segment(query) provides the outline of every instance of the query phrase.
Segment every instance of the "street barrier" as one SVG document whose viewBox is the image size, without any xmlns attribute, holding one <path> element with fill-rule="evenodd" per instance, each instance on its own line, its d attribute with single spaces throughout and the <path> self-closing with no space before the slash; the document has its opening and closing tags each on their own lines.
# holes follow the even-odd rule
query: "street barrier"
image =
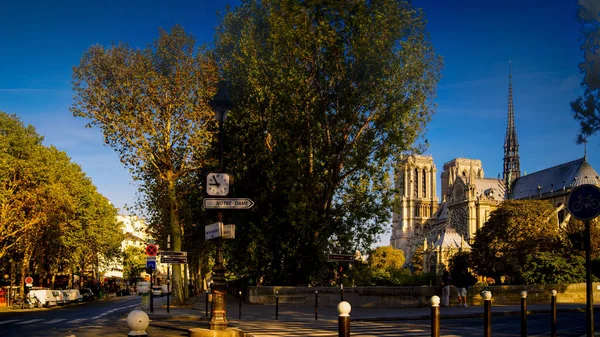
<svg viewBox="0 0 600 337">
<path fill-rule="evenodd" d="M 439 337 L 440 335 L 440 311 L 439 309 L 440 299 L 439 297 L 435 295 L 431 297 L 431 337 Z"/>
<path fill-rule="evenodd" d="M 208 317 L 208 312 L 209 312 L 208 308 L 209 304 L 209 292 L 207 289 L 205 292 L 206 297 L 205 300 L 205 317 Z"/>
<path fill-rule="evenodd" d="M 337 310 L 339 314 L 338 319 L 338 337 L 350 337 L 350 316 L 349 314 L 351 310 L 351 306 L 347 301 L 342 301 L 337 305 Z"/>
<path fill-rule="evenodd" d="M 140 310 L 133 310 L 128 314 L 127 319 L 127 323 L 130 330 L 127 336 L 147 336 L 147 333 L 145 331 L 149 325 L 149 317 L 144 311 Z"/>
<path fill-rule="evenodd" d="M 315 290 L 315 320 L 319 319 L 318 318 L 318 291 Z"/>
<path fill-rule="evenodd" d="M 340 286 L 341 301 L 344 301 L 344 287 L 342 283 Z"/>
<path fill-rule="evenodd" d="M 521 333 L 521 337 L 526 337 L 527 335 L 527 291 L 522 291 L 521 294 L 521 330 L 520 328 Z"/>
<path fill-rule="evenodd" d="M 239 291 L 239 312 L 238 319 L 241 320 L 242 312 L 242 291 Z"/>
<path fill-rule="evenodd" d="M 490 291 L 486 291 L 483 293 L 484 301 L 484 337 L 491 337 L 491 301 L 492 295 Z"/>
<path fill-rule="evenodd" d="M 276 308 L 275 319 L 278 320 L 278 316 L 279 302 L 279 296 L 278 291 L 275 292 L 276 300 Z"/>
</svg>

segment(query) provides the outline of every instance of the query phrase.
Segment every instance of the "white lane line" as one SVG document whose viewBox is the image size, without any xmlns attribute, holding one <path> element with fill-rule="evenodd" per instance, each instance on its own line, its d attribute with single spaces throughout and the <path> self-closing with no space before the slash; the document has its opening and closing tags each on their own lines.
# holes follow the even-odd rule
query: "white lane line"
<svg viewBox="0 0 600 337">
<path fill-rule="evenodd" d="M 9 320 L 0 322 L 0 326 L 2 324 L 6 324 L 14 322 L 17 322 L 21 320 L 15 319 L 13 320 Z"/>
<path fill-rule="evenodd" d="M 87 320 L 87 318 L 79 318 L 81 319 L 76 319 L 65 323 L 79 323 L 83 321 Z"/>
<path fill-rule="evenodd" d="M 52 324 L 60 322 L 65 320 L 67 319 L 53 319 L 55 320 L 51 320 L 47 322 L 44 322 L 44 324 Z"/>
<path fill-rule="evenodd" d="M 36 322 L 42 321 L 45 319 L 31 319 L 33 320 L 22 321 L 24 322 L 15 323 L 21 325 L 28 324 Z"/>
</svg>

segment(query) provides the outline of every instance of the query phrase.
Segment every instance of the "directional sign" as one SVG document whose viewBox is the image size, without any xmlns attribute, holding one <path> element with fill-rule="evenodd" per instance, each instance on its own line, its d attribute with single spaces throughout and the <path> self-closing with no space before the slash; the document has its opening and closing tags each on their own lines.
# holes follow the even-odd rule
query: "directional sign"
<svg viewBox="0 0 600 337">
<path fill-rule="evenodd" d="M 187 257 L 183 256 L 181 257 L 167 257 L 161 256 L 161 263 L 176 264 L 187 264 Z"/>
<path fill-rule="evenodd" d="M 594 185 L 588 184 L 580 185 L 573 189 L 570 194 L 567 205 L 568 209 L 572 216 L 579 220 L 590 220 L 596 217 L 600 214 L 600 188 Z"/>
<path fill-rule="evenodd" d="M 162 251 L 158 254 L 162 257 L 185 257 L 187 256 L 187 252 L 173 251 Z"/>
<path fill-rule="evenodd" d="M 210 224 L 205 226 L 205 240 L 208 240 L 216 238 L 221 236 L 223 226 L 223 222 L 218 222 L 216 223 Z"/>
<path fill-rule="evenodd" d="M 236 209 L 238 210 L 249 209 L 253 207 L 254 203 L 251 199 L 247 198 L 203 198 L 203 207 L 206 209 Z"/>
<path fill-rule="evenodd" d="M 355 256 L 351 254 L 329 254 L 328 257 L 328 262 L 354 262 L 355 260 Z"/>
<path fill-rule="evenodd" d="M 227 225 L 223 225 L 223 229 L 222 236 L 224 239 L 235 239 L 235 225 L 233 224 L 225 224 Z"/>
</svg>

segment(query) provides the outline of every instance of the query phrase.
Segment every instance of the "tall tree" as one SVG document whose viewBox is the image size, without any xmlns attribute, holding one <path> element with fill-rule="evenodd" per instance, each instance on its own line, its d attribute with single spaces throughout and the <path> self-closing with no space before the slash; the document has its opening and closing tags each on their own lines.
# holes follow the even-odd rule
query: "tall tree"
<svg viewBox="0 0 600 337">
<path fill-rule="evenodd" d="M 75 116 L 83 117 L 91 120 L 88 126 L 96 126 L 102 130 L 105 142 L 119 153 L 121 161 L 129 168 L 135 178 L 143 180 L 147 170 L 153 170 L 156 177 L 162 181 L 167 199 L 167 211 L 173 251 L 181 251 L 182 239 L 175 185 L 181 178 L 203 167 L 206 163 L 206 155 L 212 135 L 210 129 L 213 122 L 213 113 L 207 103 L 214 94 L 218 76 L 216 64 L 207 54 L 204 49 L 195 47 L 195 39 L 177 25 L 168 31 L 160 30 L 158 39 L 150 46 L 143 50 L 136 50 L 125 44 L 112 45 L 108 48 L 94 46 L 84 53 L 80 64 L 73 69 L 73 86 L 75 97 L 71 110 Z M 183 296 L 181 265 L 173 265 L 173 289 L 174 301 L 181 303 Z"/>
<path fill-rule="evenodd" d="M 228 168 L 236 177 L 236 194 L 253 197 L 256 202 L 254 212 L 236 216 L 242 224 L 239 233 L 240 240 L 235 240 L 236 260 L 229 262 L 233 268 L 249 266 L 269 283 L 315 284 L 325 282 L 327 252 L 354 252 L 356 248 L 365 251 L 383 229 L 390 212 L 390 165 L 403 152 L 415 148 L 433 111 L 432 101 L 442 62 L 434 52 L 425 29 L 424 14 L 407 1 L 395 0 L 373 1 L 308 1 L 276 0 L 272 1 L 247 1 L 225 14 L 216 34 L 216 51 L 226 79 L 230 82 L 233 107 L 230 120 L 226 123 Z"/>
<path fill-rule="evenodd" d="M 584 90 L 582 95 L 571 103 L 571 109 L 574 115 L 575 119 L 580 121 L 580 132 L 578 138 L 578 142 L 585 142 L 586 138 L 596 133 L 600 130 L 600 53 L 597 52 L 600 47 L 600 7 L 597 0 L 579 0 L 579 6 L 578 15 L 581 26 L 581 31 L 583 35 L 583 42 L 581 46 L 584 56 L 583 62 L 579 64 L 580 71 L 584 74 L 581 85 Z"/>
</svg>

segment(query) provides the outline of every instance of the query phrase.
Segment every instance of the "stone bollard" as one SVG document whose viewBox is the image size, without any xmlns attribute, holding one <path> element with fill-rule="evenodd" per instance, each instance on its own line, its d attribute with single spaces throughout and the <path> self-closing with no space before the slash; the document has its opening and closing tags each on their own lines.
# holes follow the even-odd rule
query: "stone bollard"
<svg viewBox="0 0 600 337">
<path fill-rule="evenodd" d="M 144 311 L 140 310 L 134 310 L 128 314 L 127 319 L 127 324 L 131 331 L 128 334 L 128 336 L 147 336 L 147 333 L 145 331 L 149 325 L 149 317 Z"/>
<path fill-rule="evenodd" d="M 551 337 L 556 337 L 556 328 L 557 314 L 556 309 L 557 291 L 552 289 L 551 294 Z"/>
<path fill-rule="evenodd" d="M 318 318 L 318 291 L 315 290 L 315 320 L 319 319 Z"/>
<path fill-rule="evenodd" d="M 521 337 L 526 337 L 527 335 L 527 291 L 523 291 L 520 293 L 521 299 L 521 330 L 520 328 L 521 333 Z"/>
<path fill-rule="evenodd" d="M 440 335 L 440 309 L 439 311 L 440 298 L 435 295 L 431 297 L 431 337 L 439 337 Z"/>
<path fill-rule="evenodd" d="M 279 300 L 278 291 L 275 292 L 276 298 L 276 313 L 275 317 L 277 321 L 278 320 L 278 316 Z"/>
<path fill-rule="evenodd" d="M 350 316 L 349 314 L 351 310 L 351 306 L 347 301 L 343 301 L 338 304 L 337 309 L 339 314 L 338 319 L 338 337 L 350 337 Z"/>
<path fill-rule="evenodd" d="M 485 291 L 484 294 L 484 337 L 491 337 L 491 303 L 492 293 L 489 291 Z"/>
</svg>

